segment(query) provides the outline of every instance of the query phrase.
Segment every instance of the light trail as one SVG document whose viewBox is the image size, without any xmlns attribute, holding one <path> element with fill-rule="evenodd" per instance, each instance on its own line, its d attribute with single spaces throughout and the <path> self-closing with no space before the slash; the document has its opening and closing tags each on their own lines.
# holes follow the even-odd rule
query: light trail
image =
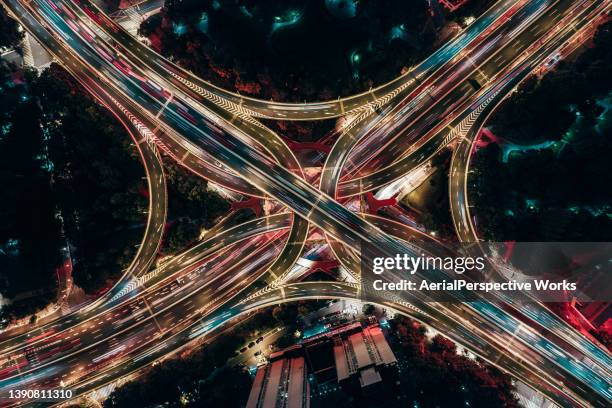
<svg viewBox="0 0 612 408">
<path fill-rule="evenodd" d="M 141 85 L 148 80 L 145 73 L 122 59 L 107 62 L 107 57 L 114 58 L 110 52 L 98 57 L 98 50 L 76 34 L 70 24 L 66 24 L 54 8 L 41 1 L 34 1 L 30 5 L 33 12 L 43 14 L 50 30 L 59 33 L 58 40 L 69 45 L 79 55 L 59 55 L 67 66 L 77 66 L 85 62 L 86 68 L 99 73 L 114 94 L 126 102 L 125 106 L 138 117 L 143 117 L 157 122 L 157 128 L 165 134 L 181 134 L 187 137 L 178 141 L 195 156 L 201 155 L 199 149 L 193 150 L 196 146 L 206 151 L 234 173 L 239 175 L 262 191 L 284 203 L 298 214 L 307 219 L 344 244 L 358 248 L 360 240 L 364 239 L 382 243 L 387 252 L 412 252 L 411 248 L 384 233 L 372 223 L 364 220 L 348 211 L 328 195 L 322 194 L 293 173 L 293 169 L 289 169 L 266 156 L 267 149 L 262 150 L 249 142 L 257 125 L 234 117 L 228 122 L 223 122 L 211 111 L 195 105 L 176 96 L 170 98 L 144 91 Z M 572 378 L 577 378 L 601 396 L 608 397 L 609 390 L 603 388 L 596 371 L 587 371 L 579 364 L 565 364 L 566 358 L 561 366 L 546 365 L 546 369 L 557 377 L 569 372 Z M 159 329 L 177 317 L 165 316 L 161 311 L 158 318 L 144 326 L 147 330 Z M 432 309 L 422 299 L 393 299 L 393 305 L 416 304 L 417 310 Z M 466 314 L 465 325 L 484 324 L 483 316 L 492 311 L 482 308 L 476 315 Z M 565 395 L 576 401 L 581 401 L 582 396 L 577 396 L 572 389 L 567 389 L 555 384 L 557 400 Z M 224 315 L 217 321 L 208 319 L 204 329 L 195 338 L 217 327 L 233 315 Z M 492 330 L 506 327 L 508 315 L 503 313 L 488 323 Z M 524 377 L 516 361 L 510 357 L 504 366 L 519 377 Z M 171 350 L 184 345 L 187 339 L 182 337 L 180 341 L 173 343 L 163 339 Z M 117 359 L 115 377 L 132 369 L 134 365 L 121 368 Z M 324 296 L 334 292 L 328 287 L 321 287 L 316 290 Z M 180 327 L 188 326 L 190 318 L 198 315 L 191 311 Z M 180 304 L 188 312 L 194 308 L 189 300 Z M 532 355 L 549 362 L 555 357 L 548 357 L 542 349 L 542 355 Z M 239 293 L 234 289 L 225 294 L 226 301 Z M 168 296 L 170 292 L 160 291 L 146 296 Z M 220 285 L 229 287 L 236 283 L 230 276 L 228 281 Z M 485 344 L 495 344 L 496 338 L 484 338 Z M 157 307 L 159 299 L 152 299 L 148 307 Z M 596 403 L 601 402 L 596 395 L 586 394 L 586 398 L 593 398 Z M 89 388 L 94 387 L 93 380 L 83 378 Z M 539 379 L 543 381 L 549 374 L 538 372 Z M 10 7 L 20 7 L 16 1 L 7 1 Z M 300 290 L 298 286 L 288 286 L 282 290 Z M 256 246 L 257 252 L 262 255 L 269 254 Z M 584 397 L 583 389 L 576 386 L 576 390 Z M 313 294 L 297 292 L 301 296 L 313 296 Z M 99 376 L 113 378 L 108 372 Z M 148 339 L 143 344 L 162 339 Z M 454 312 L 458 314 L 465 313 L 462 309 Z M 547 344 L 538 341 L 537 347 Z M 450 319 L 452 315 L 437 317 Z M 171 331 L 162 331 L 163 337 Z M 137 363 L 145 364 L 146 358 Z M 38 29 L 32 28 L 35 36 Z M 264 300 L 256 297 L 258 303 Z"/>
</svg>

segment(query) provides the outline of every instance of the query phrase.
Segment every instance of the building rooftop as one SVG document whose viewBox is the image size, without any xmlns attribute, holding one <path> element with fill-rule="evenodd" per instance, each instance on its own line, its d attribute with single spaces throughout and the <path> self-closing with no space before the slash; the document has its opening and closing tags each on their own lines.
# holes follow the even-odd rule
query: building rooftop
<svg viewBox="0 0 612 408">
<path fill-rule="evenodd" d="M 360 374 L 359 380 L 361 387 L 365 387 L 379 382 L 383 380 L 378 372 L 375 368 L 372 367 L 361 371 Z"/>
<path fill-rule="evenodd" d="M 301 357 L 280 358 L 265 366 L 260 367 L 257 372 L 249 396 L 246 407 L 249 408 L 298 408 L 309 407 L 309 386 L 307 381 L 305 359 Z"/>
<path fill-rule="evenodd" d="M 307 371 L 322 381 L 342 381 L 350 378 L 363 388 L 381 382 L 386 374 L 385 368 L 396 363 L 396 359 L 379 325 L 375 324 L 365 327 L 357 321 L 311 337 L 298 344 L 289 347 L 270 355 L 270 363 L 258 368 L 247 403 L 247 408 L 295 408 L 308 407 L 310 402 L 310 388 Z"/>
<path fill-rule="evenodd" d="M 334 356 L 336 367 L 338 381 L 342 381 L 357 373 L 360 373 L 360 382 L 363 387 L 382 380 L 375 367 L 382 365 L 388 365 L 396 363 L 396 359 L 382 332 L 382 329 L 377 325 L 372 325 L 367 327 L 360 331 L 343 338 L 339 337 L 335 339 L 334 348 Z"/>
</svg>

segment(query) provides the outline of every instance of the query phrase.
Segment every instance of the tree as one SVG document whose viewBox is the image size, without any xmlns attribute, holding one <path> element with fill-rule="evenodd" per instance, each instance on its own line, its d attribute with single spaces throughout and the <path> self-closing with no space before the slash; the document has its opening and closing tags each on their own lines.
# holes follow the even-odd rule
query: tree
<svg viewBox="0 0 612 408">
<path fill-rule="evenodd" d="M 41 124 L 48 136 L 48 151 L 54 166 L 54 187 L 58 210 L 62 214 L 63 226 L 67 239 L 73 247 L 73 275 L 75 283 L 89 293 L 95 293 L 118 277 L 136 252 L 135 246 L 141 239 L 144 231 L 146 200 L 142 178 L 144 174 L 138 155 L 133 151 L 128 134 L 119 122 L 103 107 L 93 100 L 80 85 L 61 68 L 55 64 L 41 74 L 32 85 L 32 92 L 42 108 L 44 115 Z"/>
<path fill-rule="evenodd" d="M 456 354 L 456 346 L 453 342 L 446 338 L 440 335 L 436 335 L 432 340 L 429 348 L 431 352 L 435 353 L 439 353 L 446 354 L 444 353 Z"/>
<path fill-rule="evenodd" d="M 518 408 L 518 404 L 510 378 L 495 368 L 480 361 L 471 359 L 465 355 L 457 355 L 455 343 L 437 334 L 430 342 L 425 336 L 424 326 L 403 316 L 392 320 L 396 336 L 392 341 L 397 341 L 399 346 L 396 351 L 400 359 L 404 359 L 403 369 L 399 373 L 403 398 L 412 401 L 414 405 L 429 407 L 446 407 L 457 406 L 488 407 L 493 406 Z"/>
<path fill-rule="evenodd" d="M 173 219 L 181 217 L 188 217 L 192 223 L 203 225 L 206 228 L 210 228 L 216 219 L 229 211 L 229 203 L 216 193 L 216 192 L 209 190 L 207 180 L 188 172 L 186 169 L 172 162 L 166 162 L 164 163 L 168 181 L 169 207 L 169 218 Z"/>
<path fill-rule="evenodd" d="M 0 204 L 0 289 L 5 297 L 11 298 L 18 294 L 20 299 L 1 311 L 4 317 L 15 318 L 34 313 L 45 306 L 57 296 L 57 270 L 63 261 L 63 247 L 70 244 L 73 260 L 73 276 L 75 283 L 89 292 L 95 292 L 119 275 L 135 253 L 134 246 L 142 237 L 146 199 L 141 193 L 143 172 L 137 155 L 130 152 L 129 136 L 115 118 L 96 102 L 60 67 L 54 64 L 39 76 L 35 71 L 14 67 L 0 62 L 0 76 L 9 86 L 0 87 L 0 186 L 4 194 Z"/>
<path fill-rule="evenodd" d="M 232 0 L 205 1 L 185 0 L 167 0 L 160 15 L 142 23 L 140 30 L 165 55 L 204 78 L 220 86 L 266 99 L 299 101 L 329 99 L 342 94 L 353 94 L 389 80 L 399 74 L 403 67 L 411 65 L 432 50 L 437 38 L 437 33 L 428 2 L 424 0 L 405 1 L 397 0 L 384 1 L 361 0 L 352 17 L 347 18 L 330 3 L 298 0 L 275 1 L 267 0 L 237 2 Z"/>
<path fill-rule="evenodd" d="M 175 253 L 185 248 L 197 239 L 200 233 L 200 229 L 195 223 L 184 221 L 177 221 L 170 229 L 166 238 L 166 250 L 170 253 Z"/>
<path fill-rule="evenodd" d="M 11 86 L 0 87 L 0 188 L 2 192 L 0 203 L 0 290 L 5 298 L 13 298 L 19 294 L 21 299 L 2 309 L 2 318 L 9 321 L 38 311 L 55 298 L 57 291 L 57 282 L 55 270 L 61 262 L 60 249 L 62 245 L 59 222 L 56 216 L 55 199 L 40 124 L 41 113 L 38 105 L 28 92 L 30 72 L 17 70 L 0 62 L 0 78 L 7 78 Z M 19 78 L 23 81 L 11 82 L 11 78 Z"/>
<path fill-rule="evenodd" d="M 238 334 L 249 324 L 250 318 L 224 334 L 215 338 L 213 344 L 205 344 L 184 357 L 166 360 L 156 365 L 136 381 L 130 382 L 114 390 L 104 402 L 104 408 L 155 407 L 159 406 L 196 408 L 213 406 L 236 407 L 244 406 L 248 397 L 251 381 L 249 374 L 238 367 L 226 367 L 227 361 L 244 341 Z"/>
<path fill-rule="evenodd" d="M 24 37 L 24 33 L 18 30 L 17 23 L 13 19 L 9 17 L 6 10 L 3 5 L 0 5 L 0 48 L 11 48 L 18 47 Z"/>
<path fill-rule="evenodd" d="M 244 406 L 250 390 L 251 379 L 248 373 L 238 368 L 230 367 L 224 367 L 208 379 L 200 384 L 198 396 L 198 406 L 205 407 L 221 407 L 236 408 Z"/>
<path fill-rule="evenodd" d="M 375 311 L 375 306 L 369 303 L 365 303 L 362 307 L 362 313 L 367 316 L 372 315 Z"/>
<path fill-rule="evenodd" d="M 532 77 L 522 85 L 491 119 L 491 124 L 499 141 L 477 151 L 470 191 L 480 229 L 485 238 L 498 241 L 608 241 L 612 235 L 612 220 L 606 216 L 606 209 L 612 199 L 611 190 L 600 187 L 612 184 L 612 175 L 608 158 L 612 151 L 612 111 L 602 108 L 612 89 L 612 80 L 600 69 L 612 64 L 612 23 L 608 22 L 598 28 L 593 41 L 594 46 L 583 51 L 574 61 L 558 64 L 554 71 L 548 73 L 542 78 Z M 507 139 L 526 146 L 512 146 L 515 150 L 502 161 L 502 146 L 507 148 Z M 564 139 L 545 148 L 536 148 L 541 141 L 554 141 Z"/>
</svg>

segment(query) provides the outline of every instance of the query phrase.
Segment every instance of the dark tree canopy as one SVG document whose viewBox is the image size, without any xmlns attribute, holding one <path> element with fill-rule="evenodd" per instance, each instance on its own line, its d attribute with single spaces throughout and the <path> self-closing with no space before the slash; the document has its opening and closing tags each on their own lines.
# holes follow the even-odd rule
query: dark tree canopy
<svg viewBox="0 0 612 408">
<path fill-rule="evenodd" d="M 167 0 L 161 15 L 144 22 L 141 27 L 141 34 L 148 36 L 154 46 L 203 78 L 230 89 L 264 98 L 279 100 L 325 99 L 366 90 L 373 84 L 380 84 L 397 76 L 403 67 L 412 65 L 431 51 L 437 36 L 439 25 L 433 21 L 427 0 L 405 1 L 397 0 L 375 1 L 323 1 L 220 0 L 214 1 L 184 0 Z"/>
<path fill-rule="evenodd" d="M 557 68 L 540 79 L 531 78 L 502 107 L 492 119 L 492 129 L 502 141 L 493 143 L 477 152 L 470 188 L 481 230 L 486 238 L 496 240 L 541 241 L 609 241 L 612 236 L 611 208 L 612 204 L 612 174 L 609 157 L 612 153 L 612 110 L 605 108 L 612 96 L 612 82 L 610 72 L 612 64 L 612 21 L 598 27 L 592 46 L 584 51 L 576 60 L 560 64 Z M 503 150 L 510 146 L 508 141 L 526 145 L 511 153 L 503 161 Z M 541 141 L 557 141 L 553 145 L 529 150 L 529 145 L 540 146 Z"/>
<path fill-rule="evenodd" d="M 3 5 L 0 5 L 0 49 L 5 48 L 9 48 L 18 47 L 22 40 L 24 36 L 23 32 L 19 31 L 17 23 L 12 19 L 8 15 L 6 10 Z"/>
<path fill-rule="evenodd" d="M 175 407 L 241 407 L 246 404 L 252 380 L 247 372 L 238 367 L 229 367 L 226 362 L 233 356 L 235 351 L 261 334 L 273 320 L 269 309 L 255 314 L 213 339 L 212 344 L 204 344 L 186 356 L 167 360 L 155 366 L 139 379 L 128 383 L 115 390 L 104 403 L 104 408 L 156 407 L 160 406 Z"/>
<path fill-rule="evenodd" d="M 230 207 L 227 201 L 218 194 L 208 188 L 208 181 L 190 172 L 184 168 L 169 160 L 164 165 L 167 178 L 168 200 L 168 213 L 169 227 L 165 234 L 163 251 L 169 253 L 175 253 L 187 247 L 199 237 L 202 229 L 209 229 L 224 215 L 229 211 Z"/>
<path fill-rule="evenodd" d="M 73 249 L 74 268 L 73 273 L 75 283 L 88 292 L 94 292 L 107 285 L 109 280 L 116 279 L 131 260 L 135 252 L 134 245 L 140 242 L 144 229 L 147 200 L 143 193 L 147 187 L 142 179 L 144 172 L 135 149 L 130 146 L 131 139 L 120 123 L 104 108 L 94 102 L 64 70 L 54 65 L 37 80 L 34 90 L 46 115 L 42 124 L 49 135 L 49 151 L 54 164 L 54 187 L 58 205 L 61 210 L 66 236 Z"/>
<path fill-rule="evenodd" d="M 56 209 L 51 176 L 48 170 L 40 125 L 41 112 L 35 100 L 30 97 L 29 82 L 35 77 L 32 72 L 22 72 L 0 62 L 0 81 L 7 85 L 0 88 L 0 188 L 2 195 L 0 202 L 0 294 L 9 299 L 19 295 L 20 300 L 2 309 L 2 318 L 9 319 L 29 314 L 43 307 L 56 296 L 57 284 L 55 269 L 61 262 L 59 250 L 61 246 L 60 225 L 55 216 Z"/>
<path fill-rule="evenodd" d="M 0 291 L 4 297 L 19 299 L 2 310 L 5 319 L 27 315 L 45 306 L 56 297 L 58 270 L 70 248 L 75 282 L 87 291 L 96 291 L 116 277 L 131 258 L 134 246 L 142 238 L 146 198 L 141 194 L 143 170 L 137 156 L 130 152 L 129 137 L 114 117 L 87 96 L 62 68 L 54 64 L 39 76 L 34 72 L 2 64 L 0 68 L 0 77 L 4 86 L 0 88 L 0 185 L 4 196 L 0 203 Z"/>
<path fill-rule="evenodd" d="M 546 140 L 560 140 L 575 120 L 575 113 L 579 112 L 587 120 L 593 120 L 603 111 L 596 101 L 609 96 L 612 85 L 610 67 L 612 63 L 611 38 L 612 23 L 608 22 L 599 27 L 593 41 L 594 46 L 587 50 L 574 62 L 561 61 L 556 68 L 540 79 L 532 77 L 523 83 L 519 88 L 500 108 L 491 121 L 492 129 L 501 136 L 519 144 L 526 144 Z"/>
<path fill-rule="evenodd" d="M 398 317 L 391 322 L 395 333 L 393 341 L 397 355 L 404 360 L 403 368 L 400 372 L 400 386 L 403 399 L 399 406 L 442 407 L 468 406 L 473 407 L 519 407 L 518 401 L 513 393 L 514 389 L 510 377 L 496 368 L 481 361 L 473 359 L 464 354 L 458 354 L 456 344 L 439 334 L 430 340 L 425 336 L 426 330 L 421 324 L 404 317 Z"/>
</svg>

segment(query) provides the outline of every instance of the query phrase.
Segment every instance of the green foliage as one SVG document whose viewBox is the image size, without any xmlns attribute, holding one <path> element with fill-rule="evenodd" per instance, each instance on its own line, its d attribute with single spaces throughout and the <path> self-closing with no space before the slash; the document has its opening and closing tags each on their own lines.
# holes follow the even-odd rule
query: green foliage
<svg viewBox="0 0 612 408">
<path fill-rule="evenodd" d="M 576 118 L 573 111 L 578 111 L 589 120 L 593 120 L 600 112 L 596 100 L 607 96 L 612 88 L 612 80 L 609 71 L 612 61 L 612 21 L 599 27 L 594 40 L 594 47 L 583 53 L 575 62 L 569 63 L 562 60 L 553 71 L 548 73 L 541 79 L 533 77 L 526 81 L 500 108 L 493 119 L 491 126 L 497 134 L 516 143 L 523 144 L 532 143 L 544 140 L 560 140 Z"/>
<path fill-rule="evenodd" d="M 6 10 L 3 5 L 0 5 L 0 48 L 11 48 L 18 47 L 22 40 L 24 36 L 23 32 L 20 32 L 17 27 L 17 23 L 12 19 L 8 17 Z"/>
<path fill-rule="evenodd" d="M 517 399 L 513 394 L 513 387 L 509 376 L 490 365 L 457 353 L 456 345 L 451 341 L 439 335 L 430 340 L 425 335 L 425 327 L 403 316 L 392 320 L 392 326 L 396 335 L 391 340 L 398 346 L 394 349 L 402 363 L 400 378 L 402 399 L 410 401 L 410 405 L 417 405 L 421 407 L 443 407 L 466 406 L 465 401 L 472 407 L 519 407 Z"/>
<path fill-rule="evenodd" d="M 168 232 L 167 242 L 166 243 L 165 248 L 168 252 L 173 253 L 185 248 L 197 239 L 200 233 L 200 229 L 193 223 L 185 221 L 179 221 L 172 226 Z"/>
<path fill-rule="evenodd" d="M 227 201 L 215 192 L 208 189 L 208 184 L 206 180 L 189 172 L 177 164 L 167 161 L 164 166 L 167 178 L 169 201 L 168 219 L 173 223 L 166 235 L 164 248 L 165 252 L 174 253 L 185 248 L 197 239 L 200 234 L 202 228 L 210 229 L 220 217 L 226 214 L 230 207 Z"/>
<path fill-rule="evenodd" d="M 272 311 L 272 317 L 284 325 L 295 325 L 296 315 L 290 306 L 283 304 L 274 307 Z"/>
<path fill-rule="evenodd" d="M 550 149 L 527 152 L 512 156 L 507 164 L 499 161 L 499 148 L 493 144 L 478 153 L 470 194 L 473 198 L 479 220 L 486 238 L 498 240 L 539 241 L 606 241 L 612 236 L 612 223 L 605 210 L 612 199 L 609 189 L 603 187 L 612 183 L 607 157 L 612 153 L 611 137 L 599 135 L 592 139 L 596 147 L 596 154 L 581 152 L 576 144 L 569 145 L 558 155 Z M 538 203 L 530 207 L 529 202 Z"/>
<path fill-rule="evenodd" d="M 141 23 L 138 30 L 139 35 L 144 37 L 148 37 L 153 34 L 156 28 L 161 25 L 162 15 L 160 14 L 156 14 Z"/>
<path fill-rule="evenodd" d="M 145 196 L 139 192 L 145 190 L 142 166 L 135 151 L 130 145 L 130 139 L 119 122 L 101 106 L 94 102 L 62 69 L 55 65 L 42 74 L 33 87 L 33 91 L 43 108 L 44 115 L 42 125 L 49 137 L 48 149 L 54 165 L 54 187 L 58 206 L 62 214 L 66 236 L 74 249 L 74 282 L 88 292 L 93 292 L 108 284 L 108 280 L 116 279 L 131 260 L 135 252 L 134 246 L 142 237 L 147 205 Z"/>
<path fill-rule="evenodd" d="M 609 75 L 598 75 L 601 64 L 612 64 L 612 37 L 610 33 L 612 22 L 599 27 L 594 41 L 595 47 L 586 50 L 574 63 L 561 66 L 538 81 L 533 79 L 507 103 L 493 119 L 496 134 L 501 137 L 524 141 L 538 139 L 534 134 L 543 135 L 552 140 L 564 139 L 550 148 L 511 153 L 506 164 L 502 162 L 502 150 L 494 142 L 478 152 L 476 157 L 470 195 L 475 205 L 480 227 L 486 239 L 502 241 L 608 241 L 612 235 L 612 219 L 609 214 L 612 201 L 612 175 L 608 158 L 612 153 L 612 110 L 605 111 L 598 101 L 612 96 L 612 82 Z"/>
<path fill-rule="evenodd" d="M 155 366 L 142 378 L 124 385 L 113 392 L 104 403 L 105 408 L 155 407 L 159 406 L 178 407 L 240 407 L 245 405 L 251 385 L 251 377 L 240 368 L 226 366 L 227 361 L 237 349 L 241 347 L 252 333 L 253 326 L 260 323 L 261 316 L 259 312 L 230 330 L 215 338 L 212 344 L 203 346 L 188 356 L 167 360 Z"/>
<path fill-rule="evenodd" d="M 321 307 L 320 302 L 304 301 L 303 302 L 282 304 L 275 306 L 272 310 L 272 317 L 282 324 L 284 326 L 290 327 L 295 327 L 298 317 L 306 315 Z"/>
<path fill-rule="evenodd" d="M 326 7 L 323 1 L 290 0 L 281 2 L 268 0 L 248 1 L 219 0 L 215 1 L 182 0 L 167 0 L 161 17 L 155 16 L 141 25 L 140 33 L 149 36 L 153 45 L 185 67 L 221 86 L 260 97 L 295 101 L 325 99 L 366 90 L 374 83 L 382 83 L 398 75 L 402 68 L 416 62 L 431 50 L 436 39 L 436 30 L 431 18 L 428 2 L 424 0 L 412 1 L 393 0 L 387 1 L 363 0 L 358 2 L 356 15 L 352 18 L 336 18 Z M 391 34 L 401 26 L 398 35 Z"/>
<path fill-rule="evenodd" d="M 449 192 L 448 191 L 448 176 L 452 151 L 449 149 L 444 149 L 432 159 L 432 165 L 436 166 L 438 169 L 426 182 L 431 185 L 424 203 L 424 210 L 421 216 L 422 225 L 429 230 L 439 232 L 443 235 L 448 235 L 454 233 L 450 230 L 452 223 L 448 199 Z"/>
<path fill-rule="evenodd" d="M 4 297 L 11 298 L 19 294 L 22 300 L 2 309 L 3 318 L 9 319 L 33 313 L 44 306 L 56 296 L 57 284 L 55 269 L 61 261 L 59 254 L 61 244 L 59 223 L 55 216 L 55 204 L 51 176 L 45 169 L 46 161 L 41 129 L 39 123 L 41 112 L 36 102 L 29 98 L 29 91 L 26 78 L 13 68 L 0 63 L 0 79 L 7 85 L 0 88 L 0 188 L 2 195 L 0 202 L 0 292 Z M 11 80 L 20 76 L 24 79 L 16 82 Z"/>
<path fill-rule="evenodd" d="M 229 204 L 220 196 L 216 193 L 208 189 L 208 185 L 206 180 L 189 172 L 182 167 L 171 162 L 165 162 L 165 168 L 168 184 L 169 206 L 169 218 L 174 219 L 180 217 L 187 217 L 193 221 L 203 225 L 207 229 L 213 226 L 216 219 L 229 211 Z"/>
<path fill-rule="evenodd" d="M 548 75 L 542 81 L 538 81 L 535 77 L 528 80 L 503 104 L 495 116 L 491 125 L 495 132 L 516 143 L 522 144 L 533 143 L 545 140 L 560 139 L 572 123 L 574 116 L 569 110 L 568 105 L 571 99 L 567 92 L 560 90 L 565 87 L 555 86 Z M 555 101 L 563 102 L 559 104 Z"/>
<path fill-rule="evenodd" d="M 115 278 L 133 255 L 134 245 L 142 236 L 146 200 L 138 191 L 142 186 L 142 168 L 136 156 L 129 153 L 128 135 L 112 116 L 86 96 L 83 90 L 58 66 L 54 65 L 39 76 L 34 72 L 1 64 L 0 71 L 3 85 L 0 89 L 0 187 L 4 193 L 0 205 L 0 291 L 5 297 L 22 299 L 3 309 L 3 317 L 9 319 L 34 313 L 55 298 L 57 289 L 57 269 L 64 259 L 60 249 L 70 243 L 74 264 L 73 276 L 76 283 L 88 291 L 96 291 L 110 279 Z"/>
<path fill-rule="evenodd" d="M 362 309 L 362 313 L 365 315 L 371 315 L 374 313 L 375 309 L 374 305 L 368 303 L 364 303 Z"/>
<path fill-rule="evenodd" d="M 250 390 L 251 380 L 250 376 L 244 371 L 237 368 L 223 367 L 211 378 L 202 383 L 199 390 L 199 399 L 197 407 L 222 407 L 235 408 L 243 407 L 246 402 L 246 398 Z"/>
</svg>

